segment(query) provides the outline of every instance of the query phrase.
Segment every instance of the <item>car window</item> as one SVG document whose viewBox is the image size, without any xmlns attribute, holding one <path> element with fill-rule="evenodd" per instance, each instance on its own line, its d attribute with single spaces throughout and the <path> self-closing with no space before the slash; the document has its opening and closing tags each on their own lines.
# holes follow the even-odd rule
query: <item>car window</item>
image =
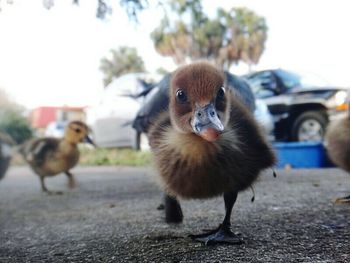
<svg viewBox="0 0 350 263">
<path fill-rule="evenodd" d="M 290 72 L 289 72 L 282 70 L 277 70 L 276 73 L 286 89 L 288 90 L 294 88 L 301 87 L 301 76 L 300 76 L 297 74 Z"/>
<path fill-rule="evenodd" d="M 285 87 L 287 90 L 295 88 L 321 87 L 327 86 L 331 85 L 326 81 L 318 76 L 310 73 L 302 73 L 298 74 L 293 72 L 282 70 L 278 70 L 277 69 L 276 74 L 282 82 Z"/>
<path fill-rule="evenodd" d="M 277 85 L 276 80 L 272 73 L 269 71 L 265 71 L 257 74 L 253 74 L 246 77 L 248 81 L 251 86 L 254 93 L 257 97 L 262 98 L 273 96 L 276 93 L 273 91 L 277 90 Z"/>
</svg>

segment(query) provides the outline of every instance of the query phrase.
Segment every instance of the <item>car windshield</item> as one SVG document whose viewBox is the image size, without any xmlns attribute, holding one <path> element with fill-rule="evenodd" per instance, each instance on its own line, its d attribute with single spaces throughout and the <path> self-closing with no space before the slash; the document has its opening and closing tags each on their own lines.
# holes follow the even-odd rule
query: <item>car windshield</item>
<svg viewBox="0 0 350 263">
<path fill-rule="evenodd" d="M 284 85 L 287 89 L 298 88 L 318 87 L 322 87 L 329 86 L 329 83 L 320 77 L 314 74 L 308 73 L 298 73 L 298 74 L 293 72 L 281 70 L 276 70 L 276 75 L 280 78 Z"/>
</svg>

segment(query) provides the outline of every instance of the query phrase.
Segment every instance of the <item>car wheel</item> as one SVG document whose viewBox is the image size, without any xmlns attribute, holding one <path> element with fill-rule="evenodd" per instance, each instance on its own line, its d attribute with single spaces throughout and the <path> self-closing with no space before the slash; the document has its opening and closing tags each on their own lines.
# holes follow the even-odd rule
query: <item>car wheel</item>
<svg viewBox="0 0 350 263">
<path fill-rule="evenodd" d="M 138 151 L 146 150 L 150 149 L 150 148 L 146 134 L 138 132 L 136 132 L 135 144 L 133 148 Z"/>
<path fill-rule="evenodd" d="M 292 141 L 322 141 L 324 136 L 327 123 L 328 123 L 327 118 L 322 112 L 318 111 L 309 111 L 303 113 L 296 118 L 292 126 L 291 137 Z"/>
</svg>

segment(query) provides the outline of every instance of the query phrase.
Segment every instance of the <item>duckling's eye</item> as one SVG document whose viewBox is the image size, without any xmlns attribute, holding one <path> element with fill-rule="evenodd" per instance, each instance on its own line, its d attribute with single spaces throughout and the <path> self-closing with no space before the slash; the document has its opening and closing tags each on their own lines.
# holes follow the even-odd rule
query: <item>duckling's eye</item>
<svg viewBox="0 0 350 263">
<path fill-rule="evenodd" d="M 225 96 L 225 91 L 224 87 L 222 87 L 218 90 L 217 97 L 219 99 L 223 99 Z"/>
<path fill-rule="evenodd" d="M 220 111 L 224 111 L 226 106 L 225 99 L 225 89 L 226 88 L 222 87 L 218 90 L 216 98 L 216 109 Z"/>
<path fill-rule="evenodd" d="M 78 128 L 76 128 L 75 131 L 76 133 L 80 133 L 82 131 Z"/>
<path fill-rule="evenodd" d="M 184 91 L 180 89 L 178 91 L 177 89 L 176 96 L 177 102 L 181 103 L 182 104 L 187 102 L 187 97 Z"/>
</svg>

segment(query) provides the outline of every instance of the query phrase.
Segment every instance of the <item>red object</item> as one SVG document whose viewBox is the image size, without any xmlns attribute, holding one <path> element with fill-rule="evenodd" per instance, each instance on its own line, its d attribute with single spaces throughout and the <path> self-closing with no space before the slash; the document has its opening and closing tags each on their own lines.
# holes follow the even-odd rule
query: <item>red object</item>
<svg viewBox="0 0 350 263">
<path fill-rule="evenodd" d="M 39 107 L 32 110 L 30 118 L 32 127 L 35 128 L 46 128 L 48 124 L 55 121 L 64 120 L 64 119 L 59 118 L 59 113 L 66 112 L 83 112 L 84 107 L 73 107 L 65 106 L 61 107 L 47 106 L 42 106 L 44 107 Z"/>
</svg>

